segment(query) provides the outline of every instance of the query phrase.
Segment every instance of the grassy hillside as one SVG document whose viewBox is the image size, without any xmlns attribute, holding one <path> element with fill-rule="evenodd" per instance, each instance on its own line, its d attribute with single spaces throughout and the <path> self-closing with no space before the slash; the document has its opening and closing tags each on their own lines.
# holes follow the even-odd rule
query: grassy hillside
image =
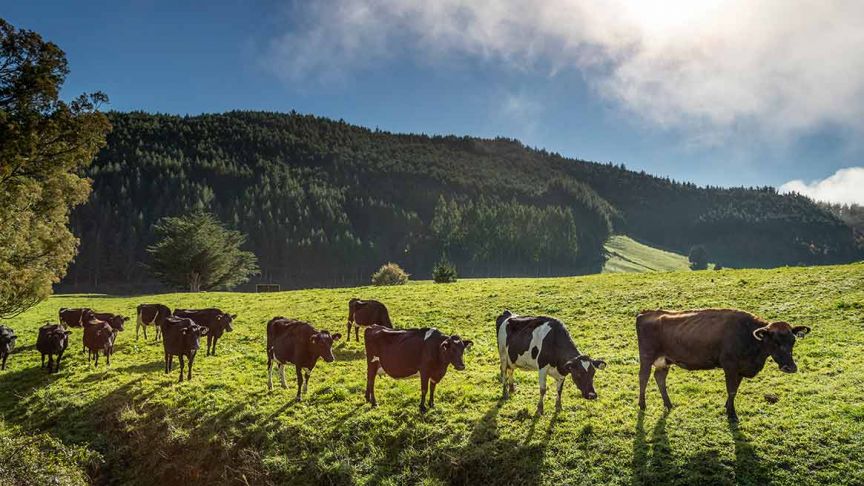
<svg viewBox="0 0 864 486">
<path fill-rule="evenodd" d="M 652 247 L 638 242 L 629 237 L 622 235 L 612 235 L 604 246 L 608 257 L 603 268 L 603 273 L 627 273 L 650 272 L 661 272 L 689 270 L 689 262 L 686 256 Z"/>
<path fill-rule="evenodd" d="M 258 295 L 237 293 L 181 294 L 119 298 L 96 295 L 58 295 L 11 322 L 21 337 L 7 371 L 0 373 L 0 416 L 6 425 L 31 433 L 45 432 L 81 453 L 80 467 L 98 482 L 142 484 L 221 481 L 254 484 L 703 484 L 864 484 L 864 264 L 844 266 L 713 272 L 610 274 L 572 278 L 467 280 L 447 286 L 421 282 L 398 288 L 311 290 Z M 436 408 L 424 417 L 418 413 L 419 380 L 378 379 L 377 392 L 380 408 L 371 411 L 364 403 L 365 365 L 362 344 L 339 342 L 335 364 L 318 363 L 305 402 L 293 404 L 294 389 L 266 391 L 264 325 L 274 315 L 296 316 L 333 331 L 344 331 L 347 300 L 355 295 L 387 302 L 397 327 L 435 326 L 476 341 L 466 356 L 466 372 L 450 371 L 437 389 Z M 668 382 L 675 409 L 666 413 L 652 380 L 646 414 L 637 411 L 637 351 L 633 317 L 643 308 L 686 308 L 710 306 L 739 307 L 766 317 L 812 326 L 813 333 L 795 347 L 800 373 L 783 375 L 771 359 L 757 379 L 744 381 L 737 402 L 741 425 L 730 427 L 724 416 L 725 391 L 721 371 L 691 373 L 675 368 Z M 55 319 L 58 306 L 87 306 L 131 314 L 136 304 L 147 300 L 185 307 L 215 305 L 239 314 L 234 332 L 223 337 L 219 357 L 199 357 L 192 382 L 176 383 L 177 374 L 163 375 L 161 345 L 134 339 L 134 328 L 121 333 L 111 368 L 89 369 L 81 353 L 81 330 L 74 331 L 70 353 L 60 373 L 48 376 L 38 368 L 39 358 L 32 347 L 39 324 Z M 597 402 L 578 399 L 571 381 L 565 386 L 564 411 L 556 414 L 550 397 L 545 417 L 535 417 L 537 376 L 517 371 L 517 394 L 509 401 L 501 403 L 493 319 L 505 307 L 524 314 L 543 313 L 562 318 L 582 351 L 606 360 L 609 366 L 596 376 Z M 773 405 L 765 399 L 767 392 L 780 398 Z"/>
</svg>

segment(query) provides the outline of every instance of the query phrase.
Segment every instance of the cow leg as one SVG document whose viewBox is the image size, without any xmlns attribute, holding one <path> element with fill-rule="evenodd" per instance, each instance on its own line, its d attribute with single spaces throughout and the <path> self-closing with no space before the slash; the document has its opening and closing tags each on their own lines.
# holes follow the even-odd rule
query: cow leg
<svg viewBox="0 0 864 486">
<path fill-rule="evenodd" d="M 299 403 L 301 400 L 301 391 L 303 387 L 303 378 L 301 366 L 297 365 L 295 366 L 297 381 L 297 394 L 295 400 Z"/>
<path fill-rule="evenodd" d="M 196 354 L 192 354 L 188 356 L 187 379 L 187 380 L 191 380 L 192 376 L 192 371 L 195 355 Z"/>
<path fill-rule="evenodd" d="M 93 353 L 94 355 L 94 367 L 98 367 L 98 361 L 99 355 L 98 351 L 97 351 Z"/>
<path fill-rule="evenodd" d="M 268 351 L 267 375 L 268 377 L 268 391 L 272 391 L 273 386 L 272 385 L 272 357 Z"/>
<path fill-rule="evenodd" d="M 435 390 L 437 383 L 433 380 L 431 380 L 430 384 L 429 395 L 430 393 L 429 399 L 429 403 L 428 405 L 430 409 L 435 407 L 434 406 L 434 396 Z"/>
<path fill-rule="evenodd" d="M 352 329 L 352 325 L 351 321 L 347 321 L 347 338 L 346 342 L 350 342 L 351 331 Z"/>
<path fill-rule="evenodd" d="M 179 367 L 180 371 L 179 376 L 179 382 L 183 382 L 184 362 L 184 357 L 181 353 L 178 357 L 179 361 Z"/>
<path fill-rule="evenodd" d="M 360 325 L 355 323 L 355 341 L 359 342 L 359 333 Z"/>
<path fill-rule="evenodd" d="M 501 380 L 503 389 L 502 392 L 502 398 L 506 400 L 510 397 L 508 386 L 508 367 L 505 361 L 501 361 Z"/>
<path fill-rule="evenodd" d="M 428 375 L 421 372 L 421 399 L 419 408 L 421 413 L 426 413 L 427 409 L 425 403 L 426 396 L 428 391 L 429 379 Z"/>
<path fill-rule="evenodd" d="M 507 369 L 508 381 L 509 394 L 511 395 L 515 392 L 515 388 L 514 369 L 512 368 Z"/>
<path fill-rule="evenodd" d="M 646 390 L 648 381 L 649 381 L 652 363 L 649 359 L 640 356 L 639 385 L 639 405 L 640 409 L 645 410 L 646 408 Z"/>
<path fill-rule="evenodd" d="M 216 354 L 216 349 L 218 341 L 219 338 L 215 337 L 214 337 L 213 341 L 212 354 L 214 357 Z"/>
<path fill-rule="evenodd" d="M 40 368 L 44 368 L 45 366 L 45 354 L 42 354 L 41 357 L 41 364 Z"/>
<path fill-rule="evenodd" d="M 58 352 L 57 358 L 55 364 L 55 372 L 59 372 L 61 359 L 63 354 L 62 350 L 59 354 Z"/>
<path fill-rule="evenodd" d="M 280 378 L 281 387 L 284 389 L 287 389 L 287 385 L 284 372 L 284 364 L 280 363 L 278 367 Z"/>
<path fill-rule="evenodd" d="M 110 351 L 106 351 L 105 355 L 106 357 L 106 366 L 110 366 L 110 357 L 111 353 Z"/>
<path fill-rule="evenodd" d="M 546 381 L 548 370 L 547 366 L 539 370 L 539 386 L 540 396 L 537 408 L 537 415 L 543 415 L 544 411 L 544 404 L 543 404 L 546 392 Z"/>
<path fill-rule="evenodd" d="M 654 377 L 660 391 L 664 404 L 664 405 L 668 410 L 674 407 L 670 400 L 668 395 L 666 383 L 666 378 L 669 371 L 669 367 L 659 367 L 654 370 Z"/>
<path fill-rule="evenodd" d="M 377 375 L 377 371 L 380 364 L 376 361 L 372 362 L 367 362 L 367 380 L 366 397 L 366 401 L 370 403 L 372 407 L 377 407 L 377 402 L 375 398 L 374 390 L 375 380 Z"/>
<path fill-rule="evenodd" d="M 53 355 L 49 353 L 48 356 L 48 358 L 47 369 L 50 374 L 53 370 Z M 43 356 L 43 362 L 44 360 L 44 354 Z"/>
<path fill-rule="evenodd" d="M 556 384 L 557 388 L 556 411 L 559 412 L 562 410 L 562 396 L 563 388 L 565 381 L 565 377 L 557 378 L 557 382 Z"/>
<path fill-rule="evenodd" d="M 742 379 L 742 378 L 735 369 L 728 368 L 724 369 L 727 392 L 726 410 L 728 419 L 732 422 L 738 422 L 738 419 L 734 404 L 735 398 Z"/>
<path fill-rule="evenodd" d="M 2 358 L 2 366 L 0 366 L 0 369 L 5 370 L 6 368 L 6 363 L 8 356 L 9 355 L 4 354 Z"/>
<path fill-rule="evenodd" d="M 308 382 L 310 377 L 311 371 L 306 371 L 304 372 L 304 376 L 303 391 L 302 389 L 303 394 L 306 394 L 308 390 Z"/>
</svg>

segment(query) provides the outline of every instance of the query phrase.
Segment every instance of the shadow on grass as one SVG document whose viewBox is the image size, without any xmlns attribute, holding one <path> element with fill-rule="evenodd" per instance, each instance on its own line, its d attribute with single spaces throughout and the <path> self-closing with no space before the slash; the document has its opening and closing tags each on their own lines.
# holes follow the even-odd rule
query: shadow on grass
<svg viewBox="0 0 864 486">
<path fill-rule="evenodd" d="M 337 361 L 348 361 L 365 360 L 365 349 L 351 349 L 343 344 L 333 350 Z"/>
<path fill-rule="evenodd" d="M 156 360 L 146 363 L 142 363 L 115 368 L 116 371 L 120 373 L 150 373 L 160 371 L 164 371 L 164 367 L 165 365 L 164 360 Z"/>
<path fill-rule="evenodd" d="M 454 454 L 441 454 L 438 462 L 431 465 L 430 470 L 442 481 L 449 484 L 510 484 L 533 485 L 540 484 L 545 451 L 558 420 L 557 412 L 552 415 L 543 437 L 538 441 L 534 441 L 535 431 L 541 417 L 535 415 L 523 440 L 501 439 L 498 429 L 498 414 L 504 401 L 499 399 L 474 426 L 467 444 Z"/>
<path fill-rule="evenodd" d="M 671 449 L 666 428 L 669 411 L 665 410 L 653 428 L 650 439 L 646 435 L 644 425 L 645 413 L 640 410 L 637 417 L 636 430 L 633 446 L 632 468 L 634 485 L 671 484 L 742 484 L 763 485 L 771 483 L 771 477 L 746 437 L 738 430 L 737 425 L 730 423 L 729 427 L 735 442 L 735 459 L 733 464 L 725 463 L 718 450 L 705 450 L 693 455 L 687 455 L 687 450 L 676 452 Z"/>
</svg>

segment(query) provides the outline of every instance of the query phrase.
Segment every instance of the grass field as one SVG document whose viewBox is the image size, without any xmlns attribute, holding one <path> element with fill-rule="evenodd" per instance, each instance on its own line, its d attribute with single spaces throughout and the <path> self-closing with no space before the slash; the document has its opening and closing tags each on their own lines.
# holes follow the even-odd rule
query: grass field
<svg viewBox="0 0 864 486">
<path fill-rule="evenodd" d="M 10 322 L 19 334 L 19 349 L 0 376 L 0 410 L 3 433 L 58 461 L 57 468 L 33 474 L 59 475 L 70 483 L 89 481 L 142 484 L 414 484 L 864 484 L 864 265 L 782 269 L 598 275 L 572 278 L 467 280 L 445 286 L 422 282 L 401 287 L 298 291 L 268 294 L 215 293 L 125 297 L 57 295 Z M 451 369 L 438 388 L 435 408 L 425 416 L 418 414 L 419 380 L 377 380 L 378 410 L 364 404 L 365 364 L 362 343 L 340 341 L 335 351 L 337 363 L 318 363 L 304 402 L 293 403 L 294 389 L 266 392 L 265 322 L 274 315 L 302 317 L 320 328 L 343 332 L 349 297 L 379 298 L 388 305 L 397 327 L 434 326 L 474 340 L 476 346 L 466 354 L 466 372 Z M 637 350 L 633 317 L 643 308 L 694 308 L 711 306 L 738 307 L 768 318 L 811 326 L 814 332 L 795 347 L 800 373 L 785 376 L 770 359 L 760 375 L 743 383 L 736 402 L 741 425 L 731 427 L 724 415 L 725 390 L 721 371 L 669 373 L 669 391 L 677 407 L 667 414 L 652 380 L 645 414 L 637 410 Z M 85 306 L 132 315 L 136 304 L 150 300 L 180 307 L 217 306 L 239 314 L 234 332 L 222 338 L 219 357 L 198 357 L 192 382 L 177 383 L 177 373 L 163 374 L 161 345 L 134 339 L 134 325 L 120 334 L 111 368 L 89 369 L 81 352 L 81 330 L 74 330 L 69 353 L 59 374 L 48 375 L 39 369 L 39 356 L 32 347 L 39 324 L 56 318 L 56 308 Z M 597 402 L 578 399 L 572 381 L 565 386 L 564 410 L 556 415 L 550 393 L 545 416 L 536 418 L 537 376 L 518 371 L 516 395 L 501 403 L 493 319 L 505 308 L 524 314 L 548 314 L 564 320 L 581 351 L 606 360 L 609 367 L 596 375 Z M 23 438 L 42 432 L 45 447 Z M 4 441 L 7 459 L 17 450 Z M 767 392 L 779 396 L 777 404 L 766 401 Z"/>
<path fill-rule="evenodd" d="M 680 271 L 689 270 L 689 261 L 687 256 L 655 248 L 638 242 L 629 237 L 622 235 L 612 235 L 604 246 L 608 256 L 603 268 L 603 273 L 628 273 Z"/>
</svg>

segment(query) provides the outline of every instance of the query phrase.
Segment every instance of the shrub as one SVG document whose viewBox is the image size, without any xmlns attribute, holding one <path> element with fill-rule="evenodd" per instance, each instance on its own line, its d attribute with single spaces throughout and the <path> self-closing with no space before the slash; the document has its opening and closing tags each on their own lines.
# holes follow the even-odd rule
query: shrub
<svg viewBox="0 0 864 486">
<path fill-rule="evenodd" d="M 703 270 L 707 269 L 708 265 L 708 255 L 706 249 L 701 245 L 696 245 L 691 248 L 689 255 L 690 268 L 693 270 Z"/>
<path fill-rule="evenodd" d="M 390 262 L 381 266 L 372 276 L 372 284 L 380 286 L 387 285 L 403 285 L 409 280 L 409 274 L 406 272 L 397 264 Z"/>
<path fill-rule="evenodd" d="M 456 267 L 445 258 L 447 257 L 443 257 L 434 267 L 432 273 L 433 279 L 435 283 L 452 283 L 457 281 L 457 274 Z"/>
</svg>

